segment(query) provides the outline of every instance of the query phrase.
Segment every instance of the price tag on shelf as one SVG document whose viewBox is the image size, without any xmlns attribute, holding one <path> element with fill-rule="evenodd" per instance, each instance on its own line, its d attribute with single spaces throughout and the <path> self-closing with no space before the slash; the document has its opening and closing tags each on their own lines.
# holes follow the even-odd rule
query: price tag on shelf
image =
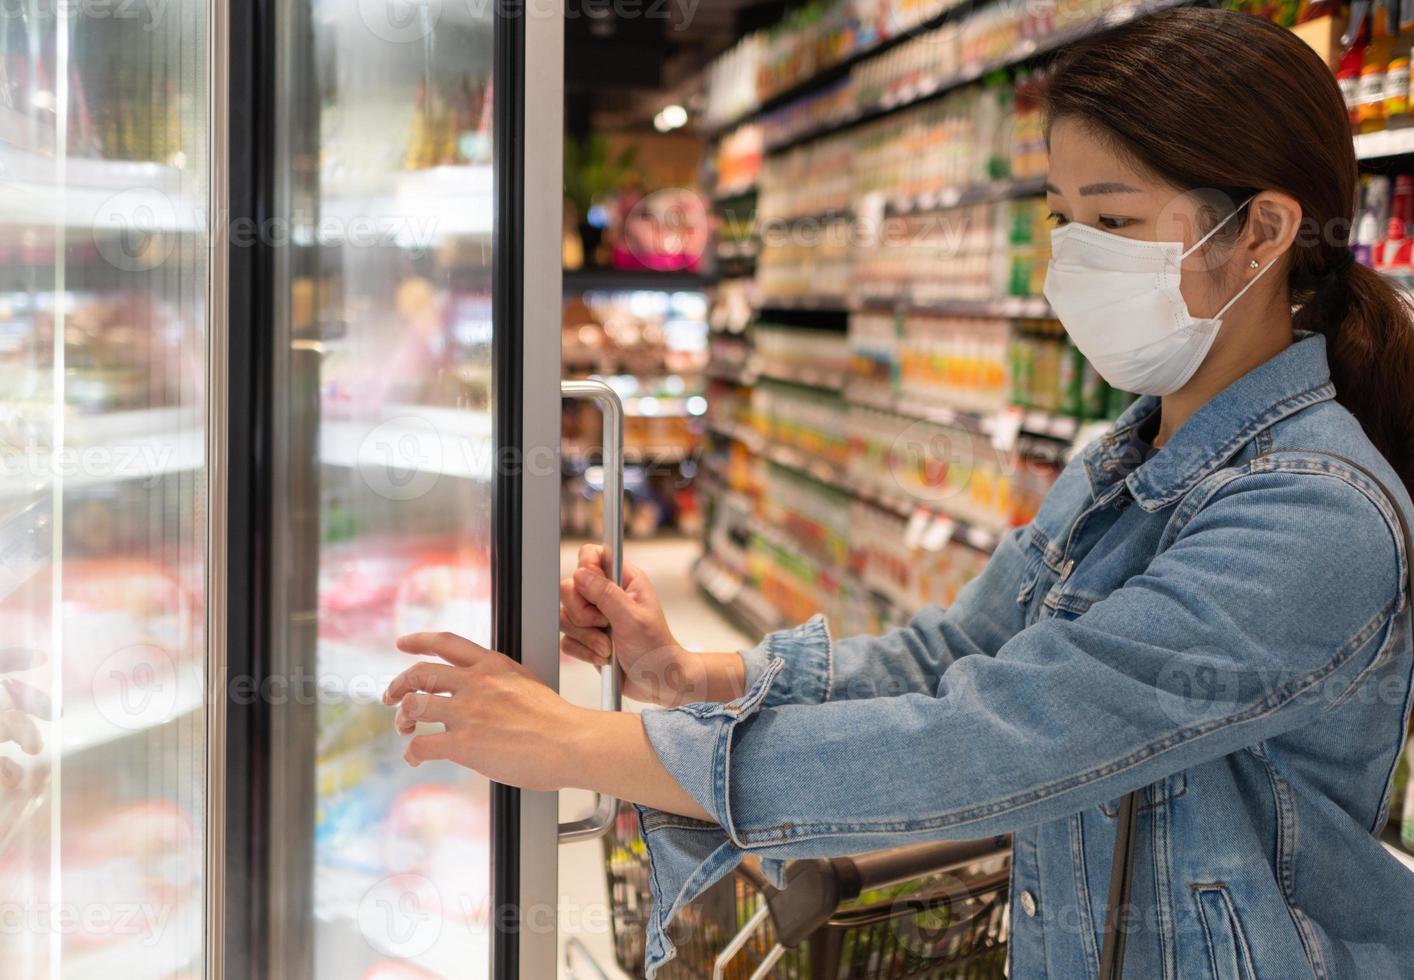
<svg viewBox="0 0 1414 980">
<path fill-rule="evenodd" d="M 913 513 L 905 530 L 904 539 L 905 547 L 910 550 L 918 548 L 928 528 L 932 515 L 926 509 L 918 508 Z"/>
<path fill-rule="evenodd" d="M 991 439 L 993 447 L 999 453 L 1008 454 L 1014 451 L 1018 436 L 1023 426 L 1024 412 L 1019 406 L 1009 406 L 998 413 L 992 421 L 991 430 Z"/>
<path fill-rule="evenodd" d="M 953 520 L 945 516 L 939 516 L 933 520 L 923 537 L 922 546 L 925 550 L 933 552 L 941 551 L 951 540 L 957 527 Z"/>
</svg>

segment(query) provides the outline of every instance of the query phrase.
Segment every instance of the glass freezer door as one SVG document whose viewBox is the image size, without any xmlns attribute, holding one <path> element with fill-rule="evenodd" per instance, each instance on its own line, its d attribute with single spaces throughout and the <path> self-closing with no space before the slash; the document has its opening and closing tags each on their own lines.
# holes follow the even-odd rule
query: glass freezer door
<svg viewBox="0 0 1414 980">
<path fill-rule="evenodd" d="M 217 713 L 204 708 L 212 603 L 208 575 L 218 562 L 207 546 L 221 474 L 208 466 L 208 423 L 220 425 L 217 395 L 208 386 L 209 345 L 219 350 L 210 296 L 214 258 L 205 221 L 211 205 L 209 97 L 213 84 L 208 3 L 76 5 L 21 0 L 0 5 L 0 975 L 17 978 L 186 979 L 204 975 L 206 796 L 206 728 Z"/>
<path fill-rule="evenodd" d="M 380 692 L 412 660 L 393 646 L 398 634 L 446 629 L 516 655 L 553 680 L 558 469 L 527 449 L 558 440 L 559 119 L 559 18 L 538 10 L 527 18 L 506 3 L 297 0 L 277 5 L 276 174 L 275 308 L 271 573 L 273 701 L 268 822 L 268 968 L 275 977 L 359 980 L 553 976 L 554 913 L 535 936 L 521 926 L 524 908 L 554 909 L 554 803 L 497 786 L 448 762 L 409 768 Z M 553 209 L 522 192 L 533 172 L 553 191 Z M 539 89 L 534 105 L 555 107 L 526 129 L 527 90 Z M 521 625 L 532 618 L 552 631 L 532 646 Z"/>
</svg>

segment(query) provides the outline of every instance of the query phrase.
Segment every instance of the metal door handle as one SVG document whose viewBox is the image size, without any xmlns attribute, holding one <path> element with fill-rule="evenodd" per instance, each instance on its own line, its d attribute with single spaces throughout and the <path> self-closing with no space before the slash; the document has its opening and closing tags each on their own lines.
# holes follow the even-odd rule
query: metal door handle
<svg viewBox="0 0 1414 980">
<path fill-rule="evenodd" d="M 561 382 L 561 397 L 595 400 L 603 415 L 603 543 L 605 572 L 616 585 L 622 585 L 624 522 L 623 508 L 624 492 L 623 406 L 618 394 L 605 382 L 597 380 Z M 592 816 L 559 825 L 558 840 L 563 843 L 594 839 L 603 836 L 612 826 L 618 811 L 618 799 L 596 793 L 596 803 Z M 601 671 L 601 709 L 607 711 L 620 711 L 622 706 L 620 672 L 613 658 Z"/>
</svg>

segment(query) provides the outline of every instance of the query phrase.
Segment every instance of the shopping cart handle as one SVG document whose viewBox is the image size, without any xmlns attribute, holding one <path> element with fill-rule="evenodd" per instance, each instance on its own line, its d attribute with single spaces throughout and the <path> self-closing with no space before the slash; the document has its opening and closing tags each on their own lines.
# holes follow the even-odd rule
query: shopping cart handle
<svg viewBox="0 0 1414 980">
<path fill-rule="evenodd" d="M 968 841 L 947 841 L 907 846 L 843 858 L 831 859 L 842 882 L 842 901 L 854 900 L 863 891 L 876 889 L 932 873 L 946 871 L 1008 852 L 1011 847 L 1010 835 L 997 835 L 992 837 Z"/>
<path fill-rule="evenodd" d="M 974 841 L 951 841 L 914 845 L 848 857 L 792 861 L 786 868 L 784 889 L 766 889 L 766 900 L 779 944 L 790 949 L 797 946 L 826 923 L 843 903 L 854 900 L 865 892 L 936 873 L 949 871 L 1008 853 L 1010 849 L 1010 836 L 1001 835 Z"/>
</svg>

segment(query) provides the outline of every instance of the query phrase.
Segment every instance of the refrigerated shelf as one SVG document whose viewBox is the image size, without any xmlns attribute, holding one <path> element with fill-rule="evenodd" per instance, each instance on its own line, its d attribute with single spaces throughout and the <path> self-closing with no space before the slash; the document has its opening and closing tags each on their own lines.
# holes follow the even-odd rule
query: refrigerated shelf
<svg viewBox="0 0 1414 980">
<path fill-rule="evenodd" d="M 0 439 L 0 470 L 6 478 L 0 484 L 0 499 L 15 499 L 47 492 L 57 478 L 66 490 L 160 477 L 166 474 L 195 470 L 204 465 L 204 433 L 193 413 L 177 408 L 159 408 L 66 417 L 63 422 L 64 444 L 58 451 L 50 447 L 7 445 Z"/>
<path fill-rule="evenodd" d="M 489 237 L 494 230 L 495 192 L 492 167 L 488 165 L 439 166 L 392 175 L 389 186 L 361 187 L 351 181 L 330 180 L 325 186 L 318 229 L 313 229 L 311 241 L 316 239 L 323 245 L 346 241 L 357 245 L 365 237 L 413 251 L 425 250 L 453 237 Z"/>
<path fill-rule="evenodd" d="M 383 467 L 393 485 L 400 479 L 395 474 L 402 471 L 451 476 L 484 481 L 492 479 L 495 469 L 493 420 L 488 413 L 436 406 L 386 404 L 376 425 L 364 420 L 325 418 L 320 425 L 320 459 L 322 463 L 370 471 Z"/>
<path fill-rule="evenodd" d="M 202 902 L 190 901 L 178 908 L 173 921 L 163 922 L 154 935 L 144 932 L 116 943 L 80 953 L 65 952 L 62 976 L 68 980 L 114 980 L 117 976 L 127 980 L 168 980 L 193 967 L 202 950 Z"/>
<path fill-rule="evenodd" d="M 202 212 L 204 196 L 198 193 L 192 175 L 178 167 L 156 162 L 107 160 L 70 157 L 65 159 L 61 177 L 54 157 L 0 140 L 0 177 L 5 191 L 0 199 L 0 225 L 81 229 L 93 232 L 197 232 L 206 228 Z"/>
<path fill-rule="evenodd" d="M 66 700 L 66 707 L 62 717 L 53 723 L 60 733 L 58 741 L 64 756 L 72 755 L 115 742 L 170 723 L 201 709 L 204 701 L 204 689 L 200 676 L 191 671 L 179 671 L 171 681 L 174 691 L 169 698 L 164 695 L 161 685 L 154 685 L 152 690 L 133 692 L 124 686 L 105 693 L 99 697 Z"/>
</svg>

